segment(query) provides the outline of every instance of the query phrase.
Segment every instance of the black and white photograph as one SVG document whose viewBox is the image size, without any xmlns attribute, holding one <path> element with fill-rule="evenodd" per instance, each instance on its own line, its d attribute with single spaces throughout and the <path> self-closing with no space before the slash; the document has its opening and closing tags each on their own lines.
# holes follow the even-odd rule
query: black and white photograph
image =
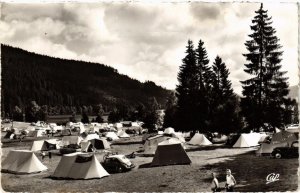
<svg viewBox="0 0 300 193">
<path fill-rule="evenodd" d="M 298 54 L 300 6 L 296 1 L 285 2 L 258 1 L 254 2 L 238 1 L 116 1 L 44 1 L 0 1 L 1 85 L 1 192 L 58 192 L 210 192 L 298 192 L 299 147 L 299 58 Z"/>
</svg>

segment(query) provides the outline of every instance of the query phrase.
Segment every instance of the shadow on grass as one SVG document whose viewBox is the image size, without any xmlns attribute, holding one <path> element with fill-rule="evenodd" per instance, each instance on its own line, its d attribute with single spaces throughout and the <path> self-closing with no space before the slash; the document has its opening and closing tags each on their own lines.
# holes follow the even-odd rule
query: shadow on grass
<svg viewBox="0 0 300 193">
<path fill-rule="evenodd" d="M 142 141 L 121 141 L 119 142 L 114 142 L 110 145 L 127 145 L 138 144 L 142 144 Z"/>
<path fill-rule="evenodd" d="M 189 146 L 188 149 L 185 149 L 186 152 L 201 151 L 208 151 L 218 149 L 227 149 L 232 147 L 225 145 L 221 145 L 223 146 Z"/>
<path fill-rule="evenodd" d="M 253 151 L 249 151 L 241 154 L 231 155 L 213 158 L 210 159 L 229 158 L 224 160 L 225 161 L 205 165 L 200 168 L 200 170 L 205 170 L 215 172 L 220 184 L 225 184 L 226 180 L 226 169 L 231 169 L 232 173 L 236 180 L 237 184 L 234 191 L 239 192 L 263 192 L 276 191 L 280 192 L 291 191 L 296 191 L 298 187 L 298 178 L 297 173 L 299 164 L 297 159 L 272 159 L 268 157 L 258 157 L 254 155 Z M 280 180 L 266 185 L 266 178 L 270 173 L 280 174 Z M 213 178 L 205 178 L 204 181 L 209 183 Z"/>
<path fill-rule="evenodd" d="M 145 164 L 139 165 L 138 169 L 143 168 L 151 168 L 152 166 L 151 167 L 151 162 Z"/>
</svg>

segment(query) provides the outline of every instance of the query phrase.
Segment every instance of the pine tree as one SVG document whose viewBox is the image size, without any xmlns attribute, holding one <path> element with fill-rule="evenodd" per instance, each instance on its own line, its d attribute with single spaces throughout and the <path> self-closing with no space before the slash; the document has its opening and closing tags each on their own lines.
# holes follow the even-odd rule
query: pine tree
<svg viewBox="0 0 300 193">
<path fill-rule="evenodd" d="M 176 88 L 176 95 L 178 100 L 177 103 L 177 111 L 176 116 L 177 118 L 176 129 L 181 131 L 188 130 L 197 130 L 197 110 L 196 103 L 197 105 L 198 85 L 198 79 L 196 71 L 197 70 L 196 61 L 196 55 L 193 43 L 190 39 L 186 48 L 186 57 L 182 60 L 182 64 L 180 67 L 178 75 L 178 81 L 179 83 Z"/>
<path fill-rule="evenodd" d="M 211 125 L 211 121 L 210 116 L 212 112 L 211 111 L 210 105 L 211 101 L 210 100 L 211 96 L 212 84 L 212 76 L 213 76 L 211 68 L 208 66 L 209 62 L 208 55 L 207 57 L 207 52 L 204 46 L 204 42 L 201 40 L 199 40 L 198 46 L 196 50 L 196 63 L 197 71 L 196 69 L 197 83 L 197 96 L 196 94 L 197 102 L 195 104 L 197 108 L 196 112 L 197 118 L 197 129 L 201 130 L 202 131 L 207 131 L 209 126 Z"/>
<path fill-rule="evenodd" d="M 276 30 L 270 25 L 272 24 L 271 17 L 268 16 L 267 11 L 263 9 L 263 5 L 262 3 L 259 10 L 255 12 L 257 14 L 252 21 L 251 29 L 253 33 L 249 35 L 250 40 L 246 41 L 245 45 L 248 51 L 248 54 L 243 54 L 248 62 L 245 66 L 246 67 L 245 72 L 251 75 L 251 78 L 241 82 L 243 86 L 243 92 L 244 98 L 242 98 L 241 104 L 242 110 L 248 124 L 249 128 L 257 129 L 265 123 L 267 123 L 274 127 L 278 127 L 282 125 L 283 121 L 283 107 L 284 99 L 288 93 L 288 89 L 287 78 L 283 77 L 285 72 L 280 71 L 281 67 L 280 63 L 281 59 L 282 51 L 280 51 L 281 46 L 278 43 L 279 39 L 275 36 Z"/>
<path fill-rule="evenodd" d="M 233 92 L 232 85 L 229 79 L 229 71 L 225 64 L 219 56 L 217 56 L 214 62 L 212 67 L 213 71 L 213 76 L 212 82 L 213 82 L 211 102 L 211 111 L 212 109 L 211 118 L 211 131 L 215 131 L 223 133 L 229 133 L 235 130 L 239 129 L 240 125 L 241 125 L 239 116 L 238 103 L 235 95 Z"/>
<path fill-rule="evenodd" d="M 176 104 L 177 102 L 176 97 L 174 93 L 171 93 L 168 98 L 167 100 L 165 112 L 164 118 L 163 125 L 164 128 L 171 127 L 175 128 L 176 114 Z"/>
</svg>

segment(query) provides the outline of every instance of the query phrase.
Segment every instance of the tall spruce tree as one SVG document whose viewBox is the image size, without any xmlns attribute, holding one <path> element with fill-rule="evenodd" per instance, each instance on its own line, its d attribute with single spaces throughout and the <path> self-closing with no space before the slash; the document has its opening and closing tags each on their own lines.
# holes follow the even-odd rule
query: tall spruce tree
<svg viewBox="0 0 300 193">
<path fill-rule="evenodd" d="M 245 45 L 248 51 L 248 54 L 243 54 L 248 62 L 245 66 L 246 67 L 245 72 L 251 75 L 251 78 L 241 82 L 243 86 L 243 91 L 242 91 L 244 98 L 242 98 L 241 103 L 242 111 L 246 119 L 249 128 L 254 129 L 259 129 L 265 122 L 274 127 L 280 127 L 283 122 L 283 113 L 284 111 L 282 106 L 288 93 L 288 89 L 287 78 L 283 77 L 286 72 L 281 71 L 281 64 L 280 66 L 282 51 L 280 51 L 281 45 L 278 44 L 279 39 L 275 36 L 276 30 L 270 25 L 272 24 L 271 17 L 268 16 L 267 11 L 263 9 L 263 5 L 262 3 L 259 10 L 255 11 L 256 15 L 252 21 L 252 25 L 250 27 L 253 33 L 249 35 L 250 40 L 246 41 Z"/>
<path fill-rule="evenodd" d="M 212 84 L 212 72 L 211 67 L 207 64 L 209 64 L 209 60 L 207 54 L 207 52 L 204 46 L 204 42 L 201 40 L 199 40 L 198 46 L 196 50 L 196 66 L 197 68 L 196 75 L 198 79 L 197 82 L 198 89 L 197 87 L 197 103 L 195 103 L 195 104 L 197 108 L 197 126 L 199 130 L 203 131 L 207 131 L 209 126 L 211 122 L 210 117 L 211 112 L 210 103 Z"/>
<path fill-rule="evenodd" d="M 188 40 L 188 44 L 186 48 L 186 57 L 182 60 L 182 64 L 180 67 L 178 75 L 178 81 L 179 83 L 176 88 L 176 95 L 178 100 L 177 103 L 177 108 L 176 119 L 177 117 L 176 129 L 181 131 L 190 130 L 197 130 L 197 108 L 196 103 L 197 105 L 198 85 L 198 79 L 196 71 L 197 70 L 196 61 L 196 54 L 194 48 L 193 42 L 190 40 Z"/>
<path fill-rule="evenodd" d="M 211 106 L 212 112 L 211 116 L 212 122 L 210 126 L 211 127 L 211 131 L 215 131 L 223 133 L 229 133 L 239 128 L 241 124 L 239 117 L 238 103 L 235 95 L 233 92 L 232 85 L 229 79 L 228 80 L 229 75 L 229 71 L 225 64 L 219 56 L 217 56 L 214 62 L 212 67 L 213 71 L 213 81 L 212 94 L 211 101 L 212 99 Z"/>
</svg>

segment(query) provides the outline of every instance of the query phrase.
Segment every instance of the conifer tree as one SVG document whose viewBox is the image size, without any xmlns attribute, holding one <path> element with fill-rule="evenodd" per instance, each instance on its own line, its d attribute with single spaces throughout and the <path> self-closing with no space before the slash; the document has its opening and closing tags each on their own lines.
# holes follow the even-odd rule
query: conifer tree
<svg viewBox="0 0 300 193">
<path fill-rule="evenodd" d="M 235 130 L 239 129 L 240 125 L 241 125 L 238 112 L 238 105 L 236 97 L 233 92 L 232 85 L 229 79 L 229 71 L 225 64 L 219 56 L 217 56 L 214 62 L 212 67 L 213 71 L 213 82 L 211 102 L 211 107 L 210 105 L 212 111 L 211 116 L 212 121 L 211 122 L 211 131 L 215 131 L 223 133 L 229 133 Z"/>
<path fill-rule="evenodd" d="M 197 82 L 198 89 L 197 87 L 197 96 L 196 94 L 197 102 L 195 104 L 197 108 L 196 114 L 197 116 L 197 129 L 201 131 L 207 131 L 208 127 L 209 127 L 211 122 L 210 118 L 211 112 L 210 104 L 212 84 L 212 74 L 213 76 L 211 69 L 208 65 L 209 64 L 209 60 L 207 54 L 207 52 L 204 46 L 204 42 L 201 40 L 199 40 L 198 46 L 196 50 L 196 66 L 197 68 L 196 75 L 198 79 Z"/>
<path fill-rule="evenodd" d="M 178 75 L 178 81 L 179 83 L 176 88 L 176 95 L 178 100 L 177 103 L 177 111 L 176 116 L 177 118 L 176 129 L 181 131 L 190 130 L 197 130 L 197 110 L 196 103 L 197 105 L 198 85 L 198 79 L 196 71 L 197 70 L 196 61 L 196 56 L 193 43 L 190 39 L 186 48 L 186 57 L 182 60 L 182 64 L 180 67 Z"/>
<path fill-rule="evenodd" d="M 272 24 L 271 17 L 268 16 L 267 11 L 263 9 L 263 3 L 260 8 L 256 13 L 256 15 L 252 21 L 252 25 L 250 27 L 253 33 L 249 35 L 250 39 L 246 41 L 245 45 L 249 53 L 243 54 L 248 62 L 245 66 L 244 71 L 252 77 L 242 82 L 243 88 L 242 93 L 244 97 L 241 101 L 242 110 L 249 128 L 254 129 L 259 129 L 265 122 L 274 127 L 280 127 L 283 122 L 283 113 L 284 111 L 282 106 L 288 93 L 288 89 L 287 78 L 283 77 L 286 72 L 281 71 L 281 56 L 283 52 L 279 50 L 282 46 L 278 44 L 279 40 L 275 35 L 276 31 L 271 25 Z"/>
</svg>

